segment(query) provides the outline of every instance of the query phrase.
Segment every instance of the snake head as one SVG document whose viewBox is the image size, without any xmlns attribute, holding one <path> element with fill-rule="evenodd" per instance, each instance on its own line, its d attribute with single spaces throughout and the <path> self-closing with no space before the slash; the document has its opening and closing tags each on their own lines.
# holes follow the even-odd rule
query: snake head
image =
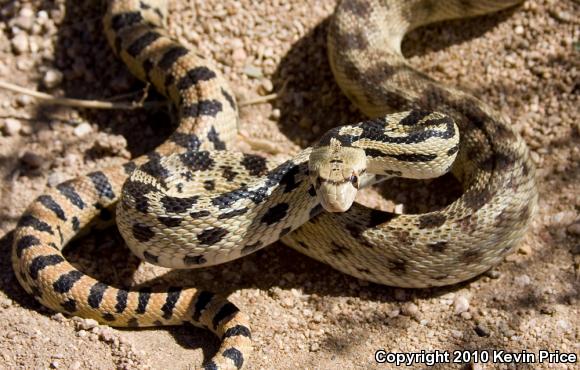
<svg viewBox="0 0 580 370">
<path fill-rule="evenodd" d="M 309 170 L 311 182 L 314 187 L 322 205 L 328 212 L 345 212 L 351 207 L 360 185 L 360 177 L 366 170 L 366 159 L 364 150 L 358 148 L 335 145 L 329 145 L 314 148 L 310 155 L 309 162 Z"/>
</svg>

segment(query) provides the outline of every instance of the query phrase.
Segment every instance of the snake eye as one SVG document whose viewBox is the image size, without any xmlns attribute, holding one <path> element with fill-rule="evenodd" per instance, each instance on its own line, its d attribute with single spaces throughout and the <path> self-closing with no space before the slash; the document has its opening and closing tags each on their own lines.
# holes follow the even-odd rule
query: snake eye
<svg viewBox="0 0 580 370">
<path fill-rule="evenodd" d="M 358 189 L 358 176 L 354 175 L 351 175 L 349 179 L 351 183 L 352 183 L 354 187 Z"/>
</svg>

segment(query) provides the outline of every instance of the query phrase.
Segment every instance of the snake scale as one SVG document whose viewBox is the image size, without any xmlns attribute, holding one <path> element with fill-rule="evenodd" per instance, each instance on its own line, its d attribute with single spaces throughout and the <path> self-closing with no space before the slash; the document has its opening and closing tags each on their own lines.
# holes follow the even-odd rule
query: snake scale
<svg viewBox="0 0 580 370">
<path fill-rule="evenodd" d="M 153 151 L 120 167 L 107 168 L 63 183 L 39 196 L 21 217 L 14 234 L 12 259 L 16 277 L 25 290 L 48 308 L 112 325 L 136 327 L 190 323 L 213 331 L 223 341 L 216 355 L 204 365 L 208 369 L 241 367 L 251 354 L 251 335 L 248 318 L 234 304 L 212 293 L 191 288 L 172 287 L 164 291 L 118 289 L 89 277 L 68 263 L 61 252 L 65 245 L 96 219 L 110 217 L 110 211 L 116 206 L 118 227 L 132 251 L 147 262 L 178 268 L 193 268 L 221 263 L 247 255 L 279 239 L 299 251 L 348 274 L 377 283 L 403 287 L 430 287 L 456 283 L 474 277 L 500 262 L 521 240 L 536 209 L 537 197 L 533 168 L 524 141 L 499 115 L 475 97 L 443 85 L 409 66 L 399 51 L 404 34 L 422 25 L 447 19 L 474 16 L 505 8 L 521 1 L 471 0 L 344 0 L 337 6 L 327 33 L 330 65 L 341 89 L 371 120 L 357 124 L 339 127 L 324 134 L 316 146 L 305 149 L 286 163 L 275 163 L 261 156 L 225 150 L 236 137 L 237 107 L 230 88 L 212 64 L 168 37 L 165 26 L 166 2 L 161 0 L 111 0 L 103 25 L 111 46 L 137 77 L 150 82 L 174 103 L 179 113 L 179 126 L 169 139 Z M 351 204 L 357 189 L 393 175 L 418 178 L 439 176 L 450 169 L 463 185 L 463 196 L 441 210 L 419 215 L 397 215 Z"/>
</svg>

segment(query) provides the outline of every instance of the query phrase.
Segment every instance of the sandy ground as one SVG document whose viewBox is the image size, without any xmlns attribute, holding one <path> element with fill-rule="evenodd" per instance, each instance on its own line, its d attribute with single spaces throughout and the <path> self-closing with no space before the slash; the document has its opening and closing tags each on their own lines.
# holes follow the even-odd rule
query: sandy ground
<svg viewBox="0 0 580 370">
<path fill-rule="evenodd" d="M 346 276 L 279 244 L 232 263 L 199 271 L 171 271 L 140 262 L 128 252 L 116 230 L 94 233 L 74 243 L 66 254 L 79 268 L 107 282 L 127 286 L 148 282 L 160 286 L 183 284 L 225 293 L 252 317 L 255 351 L 249 368 L 391 368 L 374 364 L 374 352 L 379 349 L 397 352 L 444 351 L 493 349 L 537 353 L 542 349 L 580 354 L 579 284 L 580 254 L 580 158 L 579 93 L 580 11 L 577 1 L 529 1 L 518 9 L 476 19 L 443 23 L 411 33 L 403 48 L 414 66 L 449 84 L 460 86 L 483 99 L 509 117 L 531 148 L 541 195 L 539 212 L 520 250 L 491 272 L 472 281 L 441 289 L 407 290 L 374 285 Z M 9 261 L 12 228 L 30 201 L 49 187 L 88 171 L 123 162 L 128 158 L 147 152 L 163 141 L 172 130 L 171 117 L 165 110 L 109 111 L 82 110 L 58 107 L 41 107 L 28 97 L 0 90 L 0 368 L 26 368 L 97 369 L 128 368 L 181 369 L 200 364 L 217 350 L 218 342 L 210 333 L 189 326 L 140 330 L 117 330 L 47 311 L 26 294 L 13 276 Z M 285 2 L 276 0 L 208 1 L 171 1 L 171 32 L 186 44 L 215 59 L 242 101 L 287 87 L 277 101 L 242 108 L 241 129 L 247 136 L 269 139 L 288 153 L 310 143 L 329 127 L 362 118 L 334 84 L 326 59 L 325 35 L 334 0 Z M 139 99 L 143 86 L 112 56 L 101 31 L 102 3 L 92 1 L 31 1 L 0 2 L 0 79 L 56 95 L 89 99 Z M 421 212 L 446 204 L 439 188 L 458 189 L 451 176 L 429 182 L 391 181 L 385 186 L 383 207 L 397 207 L 407 212 Z M 516 368 L 567 368 L 574 365 L 522 364 Z M 472 364 L 476 368 L 493 368 L 490 364 Z M 149 100 L 163 100 L 152 92 Z M 515 368 L 505 363 L 498 368 Z"/>
</svg>

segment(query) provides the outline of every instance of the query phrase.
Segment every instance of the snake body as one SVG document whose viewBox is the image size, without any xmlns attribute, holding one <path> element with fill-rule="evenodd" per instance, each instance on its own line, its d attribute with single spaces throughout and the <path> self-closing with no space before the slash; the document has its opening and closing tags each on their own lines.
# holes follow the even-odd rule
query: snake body
<svg viewBox="0 0 580 370">
<path fill-rule="evenodd" d="M 206 368 L 240 368 L 251 353 L 251 335 L 247 317 L 232 303 L 210 292 L 178 287 L 159 292 L 115 288 L 87 276 L 67 262 L 61 251 L 67 242 L 96 219 L 110 217 L 110 211 L 116 206 L 118 227 L 132 251 L 148 262 L 176 268 L 194 268 L 225 262 L 253 252 L 277 240 L 353 276 L 378 283 L 404 287 L 427 287 L 451 284 L 474 277 L 500 262 L 521 241 L 538 202 L 533 169 L 524 140 L 496 113 L 475 97 L 438 83 L 408 65 L 400 52 L 400 42 L 407 31 L 433 21 L 478 15 L 507 7 L 520 1 L 413 1 L 344 0 L 338 5 L 329 28 L 328 44 L 330 65 L 342 90 L 371 120 L 330 130 L 317 145 L 280 164 L 260 156 L 226 150 L 236 135 L 237 106 L 228 85 L 211 63 L 167 37 L 165 0 L 113 0 L 103 21 L 110 45 L 136 76 L 150 82 L 173 102 L 179 113 L 179 126 L 167 141 L 150 153 L 118 167 L 106 168 L 61 184 L 34 200 L 15 229 L 12 258 L 16 277 L 25 290 L 50 309 L 96 320 L 114 326 L 176 325 L 186 321 L 213 331 L 223 340 L 217 354 L 205 364 Z M 439 211 L 418 215 L 397 215 L 350 203 L 357 188 L 389 176 L 428 177 L 440 175 L 450 169 L 463 185 L 464 193 L 459 199 Z"/>
</svg>

